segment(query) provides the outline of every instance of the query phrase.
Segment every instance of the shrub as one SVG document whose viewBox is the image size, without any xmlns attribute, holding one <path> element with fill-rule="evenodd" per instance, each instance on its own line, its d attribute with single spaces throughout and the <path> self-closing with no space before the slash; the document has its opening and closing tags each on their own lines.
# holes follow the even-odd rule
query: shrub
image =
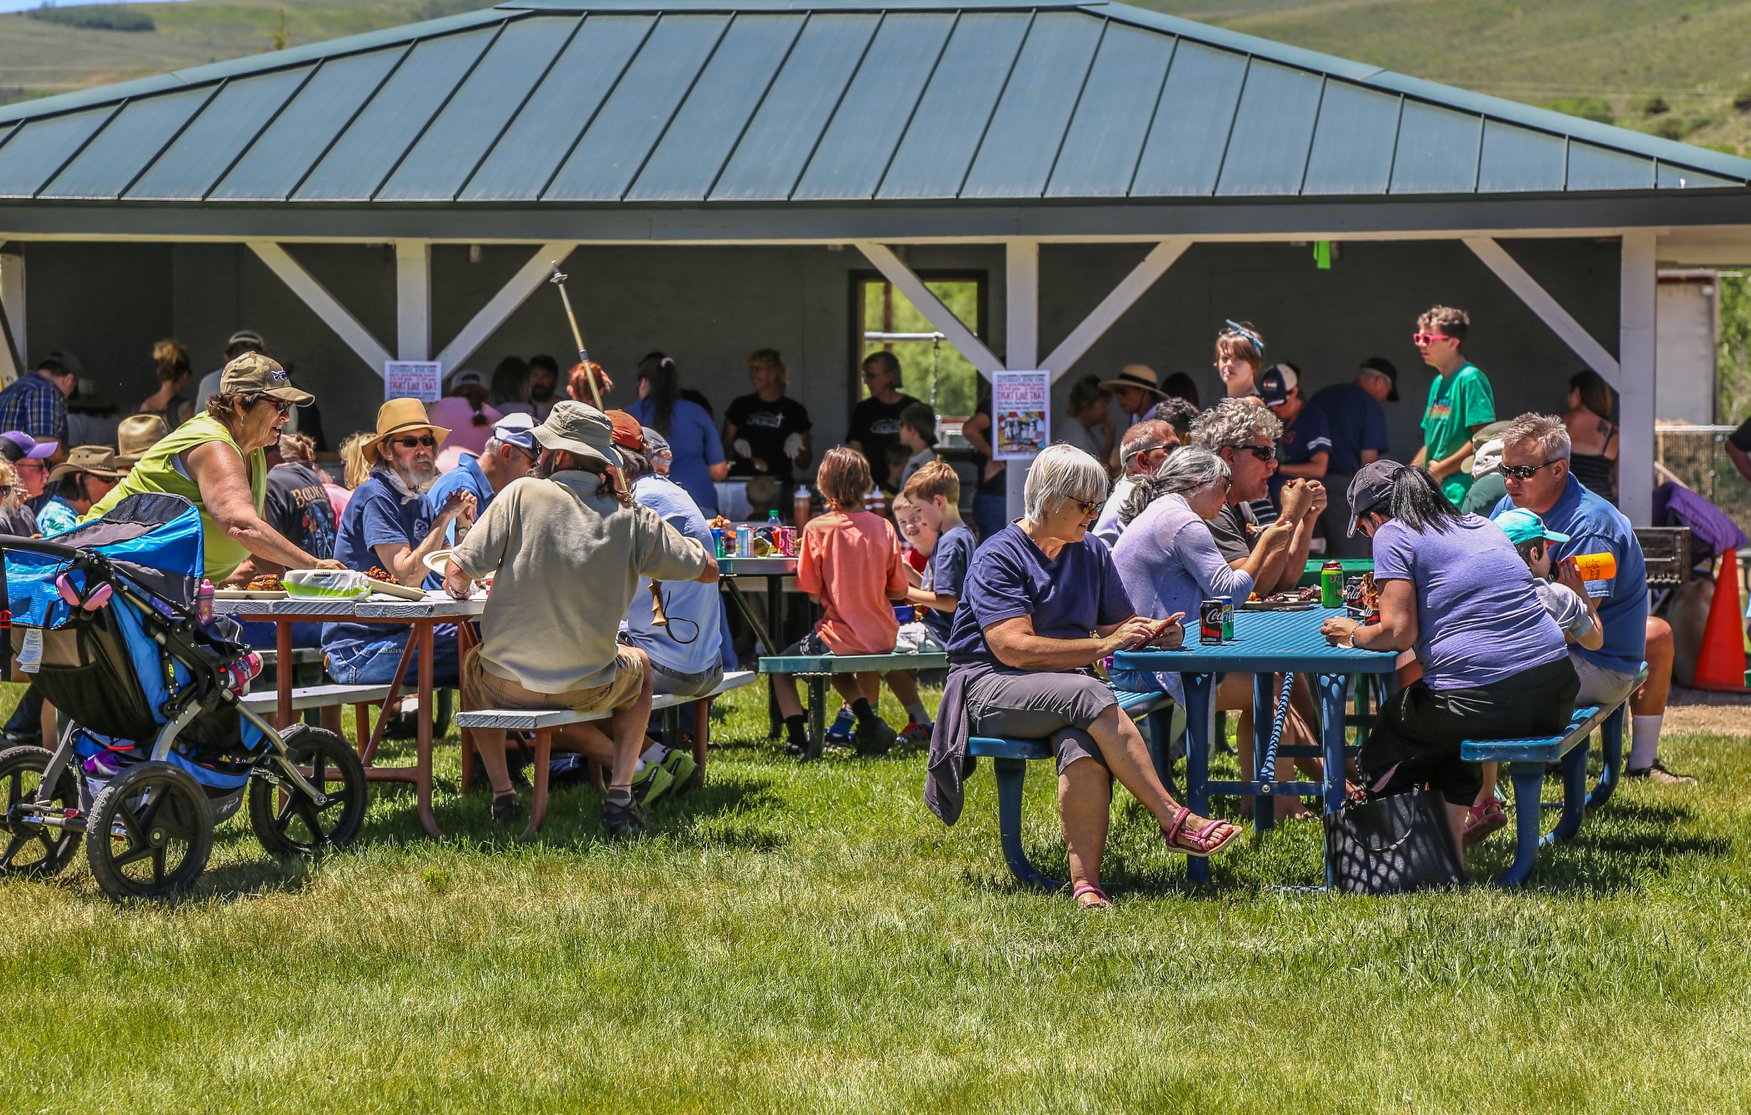
<svg viewBox="0 0 1751 1115">
<path fill-rule="evenodd" d="M 1661 96 L 1655 95 L 1644 102 L 1642 109 L 1644 115 L 1653 116 L 1666 114 L 1670 109 L 1668 102 Z"/>
<path fill-rule="evenodd" d="M 1609 125 L 1615 123 L 1615 116 L 1611 105 L 1600 98 L 1587 96 L 1574 96 L 1560 98 L 1546 103 L 1546 107 L 1555 111 Z"/>
<path fill-rule="evenodd" d="M 1747 88 L 1739 92 L 1733 99 L 1733 107 L 1741 112 L 1751 112 L 1751 88 Z"/>
<path fill-rule="evenodd" d="M 122 8 L 96 5 L 62 8 L 46 4 L 25 13 L 32 18 L 77 28 L 129 32 L 150 32 L 155 30 L 155 23 L 148 14 Z"/>
</svg>

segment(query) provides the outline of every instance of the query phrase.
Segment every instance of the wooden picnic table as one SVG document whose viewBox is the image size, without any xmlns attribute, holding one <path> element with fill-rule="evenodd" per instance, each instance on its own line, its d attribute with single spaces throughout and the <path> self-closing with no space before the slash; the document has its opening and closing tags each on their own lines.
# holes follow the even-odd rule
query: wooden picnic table
<svg viewBox="0 0 1751 1115">
<path fill-rule="evenodd" d="M 1174 650 L 1135 650 L 1114 655 L 1117 670 L 1179 673 L 1184 681 L 1187 717 L 1186 747 L 1187 765 L 1185 805 L 1206 816 L 1213 793 L 1255 795 L 1255 828 L 1268 828 L 1274 816 L 1273 796 L 1319 794 L 1328 813 L 1342 807 L 1345 790 L 1345 696 L 1351 676 L 1362 674 L 1391 675 L 1396 669 L 1397 654 L 1332 646 L 1320 631 L 1322 622 L 1343 610 L 1314 607 L 1305 610 L 1235 611 L 1235 639 L 1216 645 L 1199 644 L 1194 632 L 1185 646 Z M 1304 673 L 1315 676 L 1324 774 L 1321 783 L 1278 782 L 1261 761 L 1272 723 L 1275 695 L 1269 676 L 1280 673 Z M 1238 781 L 1211 781 L 1207 764 L 1215 723 L 1213 696 L 1218 674 L 1249 673 L 1254 675 L 1253 729 L 1255 741 L 1252 779 Z M 1191 858 L 1187 874 L 1194 883 L 1209 880 L 1208 860 Z M 1297 755 L 1299 751 L 1280 746 L 1279 755 Z"/>
<path fill-rule="evenodd" d="M 483 614 L 486 598 L 482 593 L 467 601 L 456 601 L 440 591 L 418 601 L 381 596 L 344 600 L 293 598 L 266 600 L 215 599 L 214 612 L 242 619 L 271 621 L 275 624 L 278 661 L 290 661 L 293 622 L 344 622 L 411 626 L 412 632 L 382 706 L 383 712 L 370 736 L 359 740 L 360 754 L 372 781 L 408 781 L 416 787 L 418 816 L 423 829 L 434 838 L 443 836 L 432 809 L 432 722 L 428 711 L 434 707 L 432 666 L 436 624 L 470 620 Z M 421 711 L 417 721 L 415 766 L 387 768 L 374 766 L 375 755 L 391 710 L 399 700 L 402 679 L 416 653 L 418 657 L 416 697 Z M 283 729 L 294 722 L 292 670 L 280 669 L 277 678 L 276 726 Z M 462 654 L 472 642 L 472 624 L 459 622 Z"/>
</svg>

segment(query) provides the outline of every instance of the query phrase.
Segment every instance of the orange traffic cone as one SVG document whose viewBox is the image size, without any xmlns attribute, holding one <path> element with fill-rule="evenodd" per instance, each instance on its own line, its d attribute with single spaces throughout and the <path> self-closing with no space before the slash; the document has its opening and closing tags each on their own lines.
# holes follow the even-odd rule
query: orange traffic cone
<svg viewBox="0 0 1751 1115">
<path fill-rule="evenodd" d="M 1715 593 L 1710 609 L 1692 683 L 1696 689 L 1743 692 L 1746 688 L 1745 626 L 1740 598 L 1738 564 L 1736 550 L 1728 550 L 1717 575 Z"/>
</svg>

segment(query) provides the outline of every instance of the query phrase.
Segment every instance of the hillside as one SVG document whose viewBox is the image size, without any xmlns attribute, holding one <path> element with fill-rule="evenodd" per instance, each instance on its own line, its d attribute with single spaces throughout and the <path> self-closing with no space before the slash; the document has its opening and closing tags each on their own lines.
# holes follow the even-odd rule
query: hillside
<svg viewBox="0 0 1751 1115">
<path fill-rule="evenodd" d="M 1318 0 L 1134 0 L 1146 6 L 1478 91 L 1603 119 L 1629 127 L 1743 154 L 1751 145 L 1751 0 Z M 299 45 L 486 6 L 489 0 L 191 0 L 185 3 L 138 6 L 157 24 L 151 33 L 76 29 L 18 15 L 0 15 L 0 100 L 49 94 L 269 50 L 284 14 L 286 43 Z"/>
</svg>

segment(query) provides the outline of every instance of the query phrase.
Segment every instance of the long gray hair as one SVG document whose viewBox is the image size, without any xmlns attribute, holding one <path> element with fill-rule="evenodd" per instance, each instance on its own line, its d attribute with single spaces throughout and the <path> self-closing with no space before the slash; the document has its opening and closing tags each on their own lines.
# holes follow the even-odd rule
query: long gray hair
<svg viewBox="0 0 1751 1115">
<path fill-rule="evenodd" d="M 1151 476 L 1137 480 L 1125 504 L 1120 510 L 1119 519 L 1122 526 L 1127 526 L 1155 501 L 1165 495 L 1195 492 L 1231 477 L 1230 467 L 1220 456 L 1208 449 L 1194 446 L 1181 446 L 1168 456 Z"/>
</svg>

